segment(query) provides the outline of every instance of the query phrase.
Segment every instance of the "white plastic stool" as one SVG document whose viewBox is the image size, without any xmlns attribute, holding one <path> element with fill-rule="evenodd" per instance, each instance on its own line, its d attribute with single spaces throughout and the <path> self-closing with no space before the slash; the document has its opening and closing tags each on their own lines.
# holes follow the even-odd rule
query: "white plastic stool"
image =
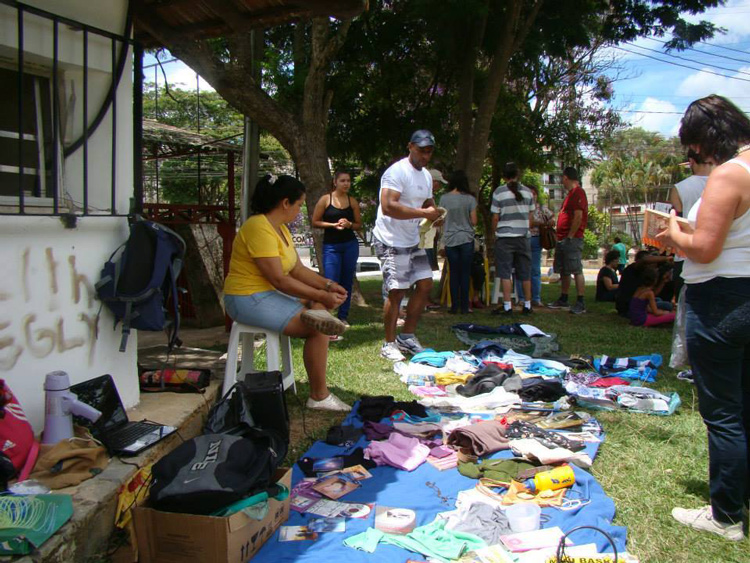
<svg viewBox="0 0 750 563">
<path fill-rule="evenodd" d="M 495 277 L 494 279 L 492 296 L 491 301 L 492 304 L 496 304 L 499 302 L 502 295 L 502 291 L 501 278 Z M 511 285 L 511 300 L 518 300 L 519 296 L 516 293 L 516 287 L 515 272 L 516 271 L 512 270 Z"/>
<path fill-rule="evenodd" d="M 296 387 L 293 370 L 291 342 L 288 336 L 267 329 L 234 322 L 230 334 L 228 346 L 222 395 L 226 394 L 237 380 L 237 361 L 239 345 L 241 341 L 243 353 L 239 372 L 243 375 L 256 372 L 254 365 L 254 334 L 265 334 L 266 340 L 266 371 L 274 371 L 278 370 L 282 372 L 282 383 L 284 391 L 291 387 L 296 395 Z M 279 359 L 281 355 L 281 363 Z"/>
</svg>

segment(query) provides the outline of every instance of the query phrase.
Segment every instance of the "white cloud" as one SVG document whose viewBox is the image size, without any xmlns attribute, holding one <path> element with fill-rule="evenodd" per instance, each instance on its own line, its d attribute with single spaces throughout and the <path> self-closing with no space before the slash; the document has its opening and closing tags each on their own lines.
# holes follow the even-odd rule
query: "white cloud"
<svg viewBox="0 0 750 563">
<path fill-rule="evenodd" d="M 173 63 L 165 68 L 169 84 L 180 88 L 184 90 L 192 90 L 196 89 L 196 72 L 182 63 L 178 63 Z M 200 91 L 214 91 L 214 88 L 202 78 L 200 78 Z"/>
<path fill-rule="evenodd" d="M 748 106 L 747 98 L 750 91 L 750 83 L 744 80 L 750 80 L 750 66 L 739 69 L 746 74 L 735 73 L 731 75 L 742 80 L 719 76 L 703 72 L 695 72 L 682 80 L 675 90 L 678 95 L 691 97 L 695 99 L 712 94 L 718 94 L 734 100 L 737 105 L 744 108 Z M 725 74 L 730 74 L 724 71 Z"/>
<path fill-rule="evenodd" d="M 672 136 L 676 135 L 679 127 L 680 114 L 666 112 L 680 112 L 679 108 L 670 102 L 652 97 L 647 97 L 639 106 L 631 105 L 626 109 L 639 111 L 643 113 L 624 114 L 630 116 L 629 120 L 632 126 L 658 132 L 665 136 Z"/>
<path fill-rule="evenodd" d="M 144 64 L 149 66 L 145 71 L 145 81 L 150 82 L 157 80 L 161 87 L 164 83 L 164 75 L 166 74 L 167 80 L 170 87 L 177 88 L 184 90 L 196 90 L 196 72 L 181 61 L 177 60 L 171 63 L 171 58 L 162 62 L 163 71 L 159 66 L 153 66 L 156 61 L 153 57 L 147 56 L 144 60 Z M 214 88 L 202 78 L 200 78 L 200 91 L 214 91 Z"/>
<path fill-rule="evenodd" d="M 686 16 L 685 19 L 692 22 L 696 22 L 702 20 L 708 21 L 726 30 L 725 34 L 716 34 L 713 38 L 709 40 L 710 43 L 726 45 L 747 40 L 750 35 L 750 7 L 745 0 L 730 0 L 722 6 L 708 10 L 704 13 L 693 16 Z"/>
</svg>

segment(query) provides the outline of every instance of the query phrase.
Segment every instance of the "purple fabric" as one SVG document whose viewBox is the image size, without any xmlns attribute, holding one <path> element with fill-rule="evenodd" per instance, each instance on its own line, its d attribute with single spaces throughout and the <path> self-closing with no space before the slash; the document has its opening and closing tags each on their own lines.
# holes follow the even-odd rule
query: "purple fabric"
<svg viewBox="0 0 750 563">
<path fill-rule="evenodd" d="M 387 439 L 394 430 L 393 425 L 370 421 L 365 421 L 363 425 L 363 431 L 367 439 L 371 441 L 374 441 Z"/>
<path fill-rule="evenodd" d="M 373 442 L 365 449 L 365 456 L 379 465 L 388 465 L 408 471 L 414 470 L 425 461 L 430 452 L 430 448 L 420 443 L 418 439 L 402 435 L 398 433 L 394 432 L 389 437 L 387 441 Z"/>
<path fill-rule="evenodd" d="M 430 451 L 430 455 L 436 458 L 441 459 L 455 453 L 454 450 L 446 446 L 442 446 L 433 447 Z"/>
<path fill-rule="evenodd" d="M 394 428 L 392 425 L 388 424 L 369 421 L 363 423 L 363 431 L 367 439 L 371 441 L 375 441 L 384 440 L 394 433 L 407 437 L 417 439 L 420 443 L 432 448 L 440 445 L 443 443 L 441 439 L 422 438 L 417 436 L 413 436 Z"/>
</svg>

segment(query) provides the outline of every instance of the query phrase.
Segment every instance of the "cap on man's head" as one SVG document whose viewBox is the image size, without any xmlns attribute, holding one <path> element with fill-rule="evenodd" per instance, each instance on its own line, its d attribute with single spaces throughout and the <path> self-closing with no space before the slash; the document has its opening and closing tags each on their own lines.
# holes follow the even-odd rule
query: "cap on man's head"
<svg viewBox="0 0 750 563">
<path fill-rule="evenodd" d="M 419 147 L 435 146 L 435 142 L 434 135 L 430 131 L 426 130 L 417 130 L 411 135 L 410 143 L 414 143 Z"/>
<path fill-rule="evenodd" d="M 575 167 L 566 167 L 563 171 L 563 175 L 566 177 L 570 180 L 575 181 L 579 181 L 579 177 L 578 172 Z"/>
<path fill-rule="evenodd" d="M 440 171 L 436 169 L 430 169 L 429 172 L 431 175 L 433 180 L 447 185 L 448 183 Z"/>
</svg>

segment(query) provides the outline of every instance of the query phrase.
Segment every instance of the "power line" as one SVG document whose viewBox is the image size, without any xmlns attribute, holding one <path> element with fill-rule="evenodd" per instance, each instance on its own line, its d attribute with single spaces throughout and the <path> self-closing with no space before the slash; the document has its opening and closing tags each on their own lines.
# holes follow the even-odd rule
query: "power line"
<svg viewBox="0 0 750 563">
<path fill-rule="evenodd" d="M 626 43 L 633 47 L 634 47 L 656 53 L 662 54 L 662 55 L 686 61 L 709 66 L 718 69 L 733 72 L 750 76 L 750 73 L 743 71 L 725 67 L 723 67 L 709 63 L 699 61 L 685 57 L 680 56 L 662 52 L 658 50 L 645 47 L 637 45 L 631 42 Z"/>
<path fill-rule="evenodd" d="M 665 114 L 680 115 L 684 115 L 684 111 L 669 111 L 647 110 L 621 110 L 610 108 L 614 111 L 620 113 L 627 113 L 650 114 Z M 741 109 L 742 112 L 750 115 L 750 110 Z"/>
<path fill-rule="evenodd" d="M 740 78 L 715 72 L 710 70 L 698 68 L 662 59 L 649 55 L 629 50 L 615 45 L 614 48 L 628 53 L 651 59 L 667 64 L 685 68 L 696 71 L 712 74 L 718 76 L 740 81 L 750 82 L 750 79 Z"/>
<path fill-rule="evenodd" d="M 746 64 L 750 64 L 750 60 L 739 59 L 725 55 L 716 54 L 707 51 L 703 51 L 690 47 L 689 46 L 686 50 L 694 51 L 702 54 L 724 59 L 730 60 Z M 657 42 L 661 44 L 666 44 L 669 42 L 649 37 L 645 39 L 648 39 L 652 41 Z"/>
<path fill-rule="evenodd" d="M 680 95 L 658 94 L 635 94 L 631 93 L 619 95 L 620 94 L 615 93 L 615 97 L 628 98 L 634 97 L 647 98 L 652 98 L 657 97 L 660 99 L 676 99 L 676 98 L 693 100 L 696 99 L 696 95 Z M 736 96 L 732 95 L 730 99 L 750 99 L 750 96 Z"/>
<path fill-rule="evenodd" d="M 746 51 L 741 50 L 722 46 L 717 44 L 710 43 L 706 41 L 699 41 L 702 43 L 714 47 L 744 54 L 745 55 L 750 54 Z"/>
</svg>

